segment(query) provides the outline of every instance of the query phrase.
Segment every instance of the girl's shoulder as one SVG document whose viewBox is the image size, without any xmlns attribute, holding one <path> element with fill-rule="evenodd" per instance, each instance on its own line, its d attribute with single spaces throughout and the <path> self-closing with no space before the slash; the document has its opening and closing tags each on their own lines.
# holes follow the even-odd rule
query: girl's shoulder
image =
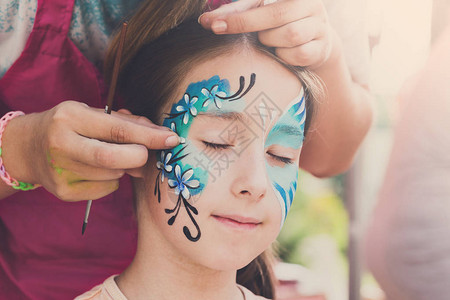
<svg viewBox="0 0 450 300">
<path fill-rule="evenodd" d="M 96 286 L 90 290 L 79 296 L 74 299 L 76 300 L 128 300 L 122 293 L 118 287 L 114 280 L 117 275 L 113 275 L 105 280 L 102 284 Z M 245 300 L 271 300 L 264 297 L 256 295 L 244 286 L 238 285 L 238 287 L 241 291 L 243 295 Z"/>
<path fill-rule="evenodd" d="M 90 290 L 83 294 L 75 298 L 75 300 L 127 300 L 127 299 L 120 290 L 116 284 L 115 279 L 118 275 L 113 275 L 108 278 L 101 284 L 96 286 Z"/>
<path fill-rule="evenodd" d="M 257 295 L 256 295 L 251 291 L 245 287 L 240 285 L 238 285 L 239 288 L 243 294 L 245 300 L 271 300 L 264 297 Z"/>
</svg>

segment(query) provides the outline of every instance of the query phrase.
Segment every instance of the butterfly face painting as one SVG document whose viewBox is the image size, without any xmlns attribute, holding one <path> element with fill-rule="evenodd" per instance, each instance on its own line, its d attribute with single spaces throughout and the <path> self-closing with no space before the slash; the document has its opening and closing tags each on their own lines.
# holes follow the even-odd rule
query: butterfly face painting
<svg viewBox="0 0 450 300">
<path fill-rule="evenodd" d="M 168 225 L 173 226 L 180 214 L 186 214 L 190 223 L 183 225 L 183 234 L 189 241 L 197 242 L 203 234 L 197 221 L 198 211 L 196 201 L 209 201 L 200 197 L 210 184 L 219 185 L 228 194 L 221 197 L 241 198 L 248 194 L 256 194 L 252 188 L 239 187 L 236 193 L 232 177 L 240 173 L 240 170 L 253 159 L 256 166 L 262 167 L 262 172 L 258 171 L 258 175 L 264 174 L 258 193 L 261 199 L 271 198 L 279 203 L 281 214 L 280 220 L 283 224 L 293 199 L 297 185 L 298 167 L 298 158 L 303 142 L 306 113 L 303 91 L 283 110 L 262 129 L 254 124 L 247 111 L 249 102 L 245 98 L 254 87 L 258 76 L 254 73 L 247 77 L 243 76 L 239 77 L 239 88 L 231 93 L 229 81 L 216 75 L 207 80 L 190 84 L 181 98 L 173 106 L 163 121 L 163 125 L 170 128 L 180 136 L 182 143 L 173 149 L 158 151 L 156 166 L 158 172 L 153 192 L 161 203 L 162 188 L 166 185 L 174 197 L 173 206 L 165 209 Z M 239 120 L 251 136 L 245 140 L 247 144 L 236 138 L 218 136 L 214 134 L 208 135 L 215 122 L 206 120 L 228 120 L 231 125 L 227 127 L 228 132 L 235 121 Z M 198 163 L 199 154 L 205 149 L 209 149 L 211 153 L 219 155 L 234 153 L 234 159 L 229 161 L 227 168 L 218 177 L 208 167 Z M 190 132 L 194 125 L 201 134 L 201 144 L 191 137 Z"/>
</svg>

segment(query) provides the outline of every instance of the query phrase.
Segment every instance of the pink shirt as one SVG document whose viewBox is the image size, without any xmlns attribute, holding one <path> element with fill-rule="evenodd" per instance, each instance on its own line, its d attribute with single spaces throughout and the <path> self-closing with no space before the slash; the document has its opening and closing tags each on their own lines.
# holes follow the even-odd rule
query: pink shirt
<svg viewBox="0 0 450 300">
<path fill-rule="evenodd" d="M 137 229 L 133 214 L 132 192 L 129 178 L 123 178 L 120 190 L 93 203 L 88 227 L 84 236 L 81 235 L 81 228 L 87 202 L 70 203 L 61 201 L 42 188 L 26 192 L 20 192 L 0 201 L 0 299 L 71 299 L 95 284 L 101 283 L 108 276 L 119 273 L 130 263 L 135 253 Z M 39 0 L 33 29 L 21 55 L 0 80 L 0 115 L 12 110 L 21 110 L 26 113 L 37 112 L 49 109 L 66 99 L 71 99 L 84 102 L 93 107 L 105 107 L 105 90 L 101 77 L 96 69 L 81 53 L 68 37 L 74 0 Z"/>
</svg>

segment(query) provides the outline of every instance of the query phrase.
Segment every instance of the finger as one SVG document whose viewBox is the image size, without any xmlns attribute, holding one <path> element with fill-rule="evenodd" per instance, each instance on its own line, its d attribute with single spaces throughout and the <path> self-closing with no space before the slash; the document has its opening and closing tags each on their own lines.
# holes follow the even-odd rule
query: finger
<svg viewBox="0 0 450 300">
<path fill-rule="evenodd" d="M 147 171 L 148 173 L 151 168 L 150 167 L 150 160 L 148 160 L 146 164 L 144 166 L 137 168 L 129 169 L 125 170 L 125 173 L 133 177 L 138 178 L 144 178 Z M 156 153 L 152 152 L 154 156 L 154 154 Z M 152 172 L 151 170 L 150 172 Z"/>
<path fill-rule="evenodd" d="M 325 43 L 321 40 L 314 40 L 307 43 L 296 47 L 288 48 L 275 48 L 276 55 L 286 62 L 287 64 L 295 66 L 299 66 L 310 67 L 315 65 L 319 63 L 325 59 L 327 50 L 323 43 Z"/>
<path fill-rule="evenodd" d="M 164 130 L 170 130 L 170 129 L 164 126 L 160 126 L 155 124 L 150 120 L 144 116 L 134 115 L 127 109 L 120 109 L 116 112 L 112 111 L 111 114 L 112 115 L 116 117 L 120 118 L 124 120 L 134 122 L 134 123 L 146 126 L 157 129 Z M 93 108 L 93 110 L 104 113 L 104 109 L 99 109 Z"/>
<path fill-rule="evenodd" d="M 223 17 L 230 14 L 244 11 L 254 7 L 260 6 L 263 1 L 261 0 L 241 0 L 237 1 L 223 5 L 216 9 L 212 11 L 204 13 L 198 18 L 198 22 L 206 29 L 211 29 L 211 21 L 219 17 Z"/>
<path fill-rule="evenodd" d="M 302 45 L 323 36 L 325 32 L 325 23 L 318 18 L 308 17 L 303 19 L 290 23 L 280 27 L 259 32 L 258 36 L 261 43 L 269 47 L 275 47 L 290 48 Z"/>
<path fill-rule="evenodd" d="M 232 14 L 226 16 L 211 20 L 211 29 L 217 34 L 234 34 L 248 32 L 253 32 L 265 30 L 278 27 L 313 15 L 315 7 L 311 1 L 299 0 L 287 0 L 276 2 L 272 4 L 250 9 L 249 10 Z"/>
<path fill-rule="evenodd" d="M 82 181 L 67 185 L 68 186 L 60 187 L 54 194 L 60 199 L 66 201 L 94 200 L 98 199 L 110 194 L 118 189 L 119 185 L 119 180 L 109 180 L 107 181 Z"/>
<path fill-rule="evenodd" d="M 87 110 L 86 113 L 85 119 L 91 121 L 87 122 L 79 122 L 75 125 L 78 134 L 88 137 L 109 142 L 123 144 L 140 144 L 145 146 L 149 149 L 163 149 L 172 148 L 179 144 L 179 138 L 173 131 L 167 130 L 162 130 L 137 123 L 136 116 L 128 116 L 124 114 L 118 115 L 119 114 L 109 115 L 92 110 Z M 147 121 L 139 121 L 143 122 Z"/>
<path fill-rule="evenodd" d="M 150 149 L 165 149 L 172 148 L 179 144 L 180 140 L 178 136 L 172 131 L 158 127 L 142 125 L 151 121 L 142 117 L 132 116 L 126 116 L 126 114 L 121 114 L 115 113 L 110 115 L 105 114 L 103 110 L 90 108 L 85 104 L 72 101 L 67 101 L 57 106 L 59 108 L 56 112 L 54 118 L 63 122 L 70 121 L 72 127 L 81 135 L 115 143 L 132 143 L 141 144 Z"/>
<path fill-rule="evenodd" d="M 125 172 L 121 169 L 113 169 L 97 168 L 74 160 L 68 157 L 67 153 L 56 149 L 50 149 L 47 156 L 48 164 L 54 172 L 55 177 L 64 183 L 70 183 L 85 180 L 112 180 L 121 178 Z"/>
<path fill-rule="evenodd" d="M 143 178 L 144 176 L 145 166 L 139 168 L 129 169 L 125 170 L 126 174 L 127 174 L 133 177 L 138 178 Z"/>
<path fill-rule="evenodd" d="M 97 168 L 116 169 L 127 169 L 141 167 L 146 163 L 148 156 L 148 150 L 145 146 L 137 144 L 118 144 L 108 143 L 94 139 L 82 137 L 73 133 L 74 134 L 67 134 L 64 145 L 58 150 L 52 149 L 52 153 L 59 151 L 71 159 L 80 163 L 92 166 Z"/>
<path fill-rule="evenodd" d="M 130 111 L 127 109 L 120 109 L 116 112 L 129 115 L 132 115 L 131 111 Z"/>
<path fill-rule="evenodd" d="M 61 179 L 62 179 L 67 183 L 72 183 L 85 180 L 92 181 L 96 181 L 113 180 L 121 178 L 125 173 L 125 171 L 121 169 L 109 169 L 93 167 L 76 161 L 72 161 L 67 163 L 61 164 L 57 164 L 52 166 L 55 171 Z"/>
<path fill-rule="evenodd" d="M 112 112 L 112 115 L 126 121 L 131 121 L 131 122 L 152 128 L 166 131 L 170 131 L 170 128 L 164 126 L 160 126 L 155 124 L 150 120 L 143 116 L 133 115 L 130 111 L 125 109 L 122 109 L 117 112 Z"/>
</svg>

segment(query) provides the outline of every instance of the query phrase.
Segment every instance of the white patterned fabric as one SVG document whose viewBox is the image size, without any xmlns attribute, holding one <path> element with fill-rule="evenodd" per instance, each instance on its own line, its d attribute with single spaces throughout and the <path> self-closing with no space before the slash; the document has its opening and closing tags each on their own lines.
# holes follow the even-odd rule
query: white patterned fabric
<svg viewBox="0 0 450 300">
<path fill-rule="evenodd" d="M 111 35 L 120 25 L 122 19 L 131 14 L 138 5 L 140 0 L 75 0 L 71 24 L 69 33 L 69 37 L 87 58 L 97 66 L 101 68 L 101 63 L 107 48 L 108 41 Z M 32 30 L 37 7 L 37 0 L 0 0 L 0 79 L 20 55 Z"/>
<path fill-rule="evenodd" d="M 96 65 L 100 66 L 111 34 L 118 25 L 121 19 L 131 14 L 138 5 L 141 0 L 75 0 L 70 33 L 70 38 L 86 57 Z M 323 0 L 328 12 L 330 22 L 342 40 L 347 63 L 349 67 L 353 80 L 361 84 L 368 85 L 369 51 L 365 22 L 364 7 L 365 1 L 357 0 Z M 0 79 L 24 49 L 27 39 L 32 29 L 37 6 L 37 0 L 0 0 Z"/>
</svg>

